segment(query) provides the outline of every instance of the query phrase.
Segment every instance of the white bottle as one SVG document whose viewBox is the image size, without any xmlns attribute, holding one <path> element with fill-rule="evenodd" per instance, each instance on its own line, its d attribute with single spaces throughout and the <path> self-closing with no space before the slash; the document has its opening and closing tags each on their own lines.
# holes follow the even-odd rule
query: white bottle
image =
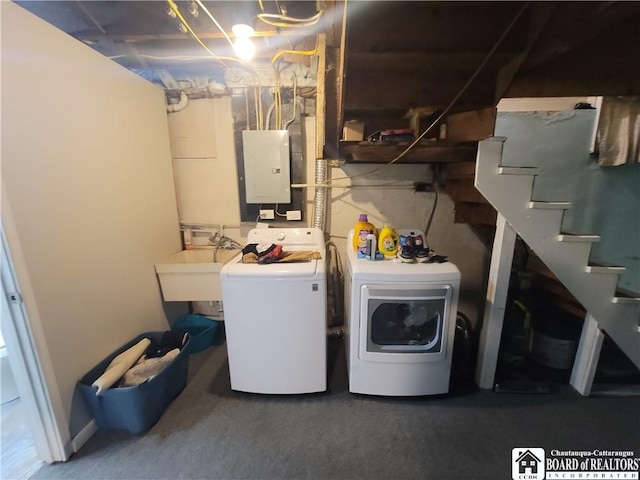
<svg viewBox="0 0 640 480">
<path fill-rule="evenodd" d="M 376 260 L 376 254 L 377 242 L 375 234 L 368 234 L 366 237 L 366 243 L 365 258 L 368 260 Z"/>
</svg>

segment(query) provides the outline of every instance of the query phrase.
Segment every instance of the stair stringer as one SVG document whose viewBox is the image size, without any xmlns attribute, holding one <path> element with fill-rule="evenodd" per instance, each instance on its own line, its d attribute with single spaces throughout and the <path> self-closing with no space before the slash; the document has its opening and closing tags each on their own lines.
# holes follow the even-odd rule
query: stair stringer
<svg viewBox="0 0 640 480">
<path fill-rule="evenodd" d="M 591 273 L 587 271 L 591 249 L 591 242 L 575 242 L 559 241 L 565 205 L 561 205 L 557 208 L 530 208 L 532 192 L 535 175 L 541 172 L 537 168 L 521 168 L 523 174 L 517 175 L 514 169 L 510 169 L 508 174 L 499 174 L 505 137 L 493 137 L 479 142 L 476 166 L 475 186 L 533 250 L 591 315 L 598 321 L 599 328 L 605 331 L 636 366 L 640 367 L 640 302 L 614 303 L 619 273 Z"/>
</svg>

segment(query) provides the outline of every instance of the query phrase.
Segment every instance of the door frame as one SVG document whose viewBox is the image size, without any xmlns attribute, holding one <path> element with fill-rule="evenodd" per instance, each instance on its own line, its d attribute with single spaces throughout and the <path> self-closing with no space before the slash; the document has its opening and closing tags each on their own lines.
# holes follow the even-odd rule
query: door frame
<svg viewBox="0 0 640 480">
<path fill-rule="evenodd" d="M 0 268 L 2 288 L 1 302 L 2 312 L 2 331 L 16 383 L 23 405 L 28 427 L 33 439 L 38 457 L 48 463 L 67 460 L 73 452 L 70 436 L 56 383 L 38 315 L 28 315 L 31 309 L 27 307 L 35 304 L 28 279 L 20 276 L 21 281 L 19 285 L 14 262 L 22 259 L 18 247 L 12 252 L 9 248 L 6 229 L 10 230 L 13 225 L 8 206 L 3 200 L 3 215 L 0 221 L 0 237 L 1 249 Z"/>
</svg>

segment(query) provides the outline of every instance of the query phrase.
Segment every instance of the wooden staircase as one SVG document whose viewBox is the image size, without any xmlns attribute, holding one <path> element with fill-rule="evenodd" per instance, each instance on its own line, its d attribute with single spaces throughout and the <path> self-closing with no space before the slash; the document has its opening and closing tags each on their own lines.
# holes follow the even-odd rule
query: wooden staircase
<svg viewBox="0 0 640 480">
<path fill-rule="evenodd" d="M 455 203 L 455 222 L 468 224 L 487 247 L 491 249 L 496 229 L 497 211 L 475 186 L 475 179 L 476 161 L 452 163 L 446 166 L 445 191 Z M 546 293 L 553 305 L 578 317 L 584 318 L 586 311 L 578 301 L 537 255 L 527 246 L 529 257 L 526 268 L 532 275 L 532 286 L 535 291 Z"/>
<path fill-rule="evenodd" d="M 493 207 L 477 189 L 474 184 L 476 161 L 471 162 L 462 162 L 447 164 L 446 171 L 445 190 L 455 203 L 455 222 L 468 224 L 490 249 L 495 231 L 497 212 Z"/>
<path fill-rule="evenodd" d="M 562 232 L 561 228 L 564 211 L 572 206 L 568 203 L 559 201 L 548 202 L 532 201 L 531 196 L 534 180 L 543 171 L 534 167 L 507 167 L 501 165 L 504 138 L 495 137 L 480 141 L 475 176 L 475 186 L 482 194 L 534 251 L 540 259 L 566 287 L 596 322 L 599 329 L 605 331 L 634 364 L 640 368 L 640 297 L 622 295 L 617 289 L 618 277 L 625 267 L 592 265 L 590 261 L 591 245 L 600 239 L 594 235 L 579 235 Z"/>
</svg>

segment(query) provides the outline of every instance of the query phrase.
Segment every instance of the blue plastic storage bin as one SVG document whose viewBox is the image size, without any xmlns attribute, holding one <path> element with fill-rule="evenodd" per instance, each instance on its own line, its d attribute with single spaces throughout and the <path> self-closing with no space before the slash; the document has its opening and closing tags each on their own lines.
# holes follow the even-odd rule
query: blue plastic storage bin
<svg viewBox="0 0 640 480">
<path fill-rule="evenodd" d="M 107 357 L 81 378 L 78 385 L 82 393 L 89 411 L 95 419 L 98 428 L 126 430 L 134 434 L 142 433 L 152 427 L 160 418 L 169 404 L 179 395 L 186 386 L 188 369 L 188 349 L 190 340 L 184 345 L 177 357 L 162 370 L 158 375 L 138 385 L 130 387 L 112 387 L 96 396 L 96 388 L 91 386 L 94 381 L 104 373 L 107 367 L 116 356 L 133 346 L 144 338 L 149 338 L 153 344 L 159 344 L 165 332 L 148 332 L 140 335 Z"/>
<path fill-rule="evenodd" d="M 208 318 L 202 315 L 194 314 L 180 316 L 171 327 L 172 331 L 187 332 L 191 335 L 191 340 L 188 349 L 188 353 L 196 353 L 204 350 L 215 344 L 223 343 L 220 341 L 221 333 L 220 322 Z"/>
</svg>

